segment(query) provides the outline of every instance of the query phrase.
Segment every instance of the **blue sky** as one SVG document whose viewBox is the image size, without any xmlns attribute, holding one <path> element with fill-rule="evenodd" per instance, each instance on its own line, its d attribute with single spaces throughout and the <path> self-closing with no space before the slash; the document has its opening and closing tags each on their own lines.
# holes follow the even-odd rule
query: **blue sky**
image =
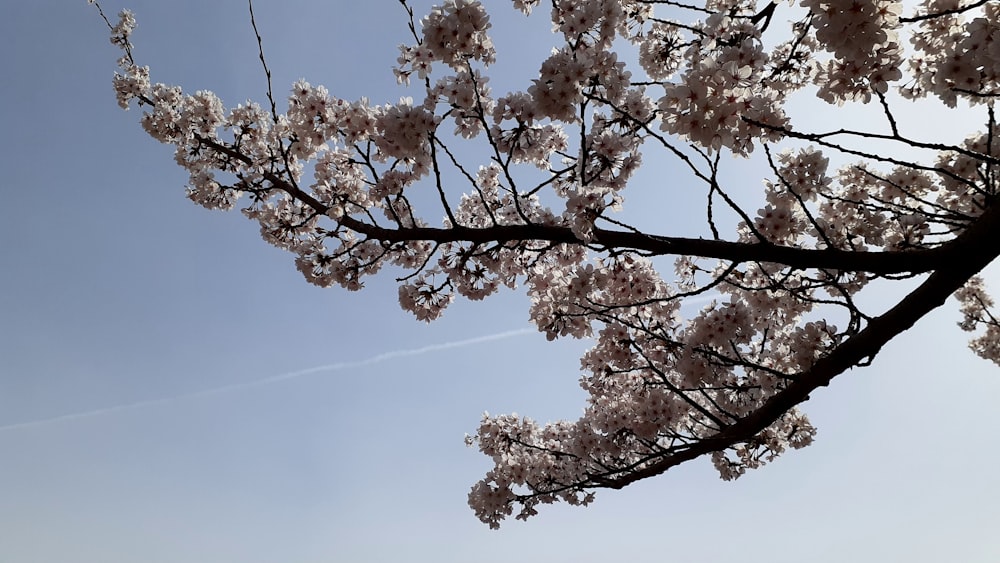
<svg viewBox="0 0 1000 563">
<path fill-rule="evenodd" d="M 392 280 L 374 279 L 362 293 L 317 289 L 303 282 L 289 256 L 265 244 L 241 215 L 207 212 L 183 198 L 184 173 L 173 164 L 171 150 L 144 136 L 135 110 L 124 114 L 115 103 L 110 81 L 117 55 L 96 12 L 83 1 L 43 0 L 11 4 L 0 21 L 2 196 L 0 226 L 4 263 L 0 286 L 0 562 L 125 562 L 538 561 L 993 561 L 1000 557 L 995 402 L 1000 390 L 999 372 L 966 350 L 954 305 L 937 311 L 885 349 L 872 367 L 844 374 L 805 405 L 819 429 L 817 442 L 731 484 L 720 481 L 707 462 L 698 461 L 622 491 L 601 492 L 591 508 L 544 507 L 538 517 L 491 531 L 475 519 L 465 500 L 469 488 L 490 465 L 461 441 L 484 412 L 521 412 L 542 420 L 579 416 L 583 398 L 576 367 L 585 342 L 550 342 L 530 331 L 452 347 L 441 345 L 528 328 L 526 297 L 510 292 L 480 304 L 458 303 L 439 321 L 425 326 L 398 309 Z M 301 76 L 348 100 L 367 95 L 377 104 L 404 96 L 390 72 L 398 44 L 407 41 L 404 14 L 396 1 L 336 2 L 257 0 L 256 9 L 279 96 Z M 128 6 L 137 13 L 136 57 L 158 80 L 216 92 L 232 105 L 265 91 L 244 1 L 132 0 L 126 5 L 104 4 L 109 14 Z M 494 90 L 525 86 L 551 45 L 544 10 L 528 21 L 497 0 L 491 6 L 500 60 Z M 672 186 L 653 185 L 633 198 L 662 214 L 664 230 L 683 229 L 684 199 Z M 330 365 L 342 367 L 279 380 L 276 376 Z M 920 120 L 932 132 L 945 123 Z"/>
</svg>

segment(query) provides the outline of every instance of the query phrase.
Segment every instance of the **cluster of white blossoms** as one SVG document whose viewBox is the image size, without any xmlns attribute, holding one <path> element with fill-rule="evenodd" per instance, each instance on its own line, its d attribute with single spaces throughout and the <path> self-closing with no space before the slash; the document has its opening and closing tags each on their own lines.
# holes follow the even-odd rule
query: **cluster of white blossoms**
<svg viewBox="0 0 1000 563">
<path fill-rule="evenodd" d="M 430 133 L 436 129 L 436 120 L 434 115 L 422 107 L 412 107 L 408 101 L 390 108 L 376 119 L 377 134 L 375 141 L 382 154 L 393 158 L 418 160 L 428 154 L 428 146 Z"/>
<path fill-rule="evenodd" d="M 874 93 L 884 94 L 891 83 L 903 77 L 900 70 L 901 56 L 897 32 L 902 3 L 894 0 L 802 0 L 801 4 L 809 9 L 813 17 L 812 23 L 816 30 L 815 39 L 834 55 L 829 61 L 817 64 L 817 76 L 821 85 L 818 95 L 831 102 L 840 103 L 852 100 L 868 101 Z"/>
<path fill-rule="evenodd" d="M 398 81 L 408 82 L 411 75 L 415 73 L 421 80 L 428 76 L 435 61 L 443 62 L 454 70 L 463 70 L 469 60 L 475 60 L 487 65 L 495 61 L 495 49 L 487 31 L 491 26 L 488 15 L 480 2 L 473 0 L 446 0 L 443 5 L 435 7 L 430 14 L 421 21 L 423 34 L 420 44 L 412 49 L 403 45 L 398 61 L 399 67 L 395 70 Z"/>
<path fill-rule="evenodd" d="M 979 17 L 967 21 L 962 13 L 960 0 L 933 0 L 926 3 L 921 11 L 927 14 L 944 14 L 939 17 L 923 19 L 910 39 L 920 56 L 909 58 L 909 67 L 915 79 L 901 92 L 912 97 L 934 94 L 952 108 L 960 97 L 971 103 L 990 103 L 1000 92 L 1000 6 L 987 1 Z"/>
<path fill-rule="evenodd" d="M 227 109 L 215 94 L 151 82 L 149 68 L 135 64 L 131 39 L 136 19 L 126 11 L 110 26 L 113 44 L 124 51 L 113 84 L 121 107 L 140 106 L 146 133 L 175 147 L 175 160 L 189 173 L 188 198 L 210 209 L 237 208 L 259 225 L 263 239 L 294 254 L 296 266 L 311 284 L 361 289 L 366 278 L 389 266 L 399 274 L 399 304 L 421 321 L 437 319 L 458 296 L 479 301 L 504 288 L 524 287 L 531 300 L 529 318 L 549 340 L 568 336 L 595 340 L 581 362 L 587 402 L 579 420 L 542 424 L 518 415 L 485 416 L 470 443 L 492 458 L 495 467 L 470 491 L 469 502 L 480 519 L 494 527 L 512 513 L 525 519 L 546 502 L 590 503 L 595 488 L 624 486 L 694 457 L 709 456 L 723 478 L 733 479 L 813 440 L 816 431 L 796 405 L 832 377 L 865 361 L 864 355 L 844 357 L 843 345 L 906 328 L 866 329 L 881 319 L 861 310 L 854 298 L 872 279 L 919 276 L 943 265 L 939 255 L 974 227 L 997 197 L 998 141 L 992 110 L 1000 78 L 1000 9 L 994 3 L 962 5 L 959 0 L 927 0 L 909 20 L 898 0 L 801 0 L 797 6 L 748 0 L 710 0 L 703 5 L 633 0 L 554 0 L 550 16 L 559 46 L 543 55 L 519 89 L 494 97 L 485 72 L 497 57 L 486 7 L 478 0 L 445 0 L 413 29 L 415 44 L 402 46 L 394 73 L 424 97 L 380 105 L 340 99 L 302 79 L 292 85 L 284 110 L 250 102 Z M 705 232 L 693 239 L 632 228 L 626 200 L 641 163 L 669 159 L 680 173 L 662 182 L 665 193 L 686 181 L 704 187 L 708 204 Z M 912 75 L 898 88 L 907 97 L 934 94 L 953 107 L 960 98 L 986 106 L 988 128 L 955 147 L 900 136 L 887 100 L 905 68 Z M 791 92 L 806 90 L 836 106 L 878 99 L 891 132 L 811 134 L 795 130 L 784 106 Z M 1000 363 L 1000 328 L 980 280 L 974 278 L 959 292 L 966 330 L 986 329 L 971 345 L 981 356 Z M 743 157 L 761 145 L 771 170 L 754 213 L 723 170 L 731 155 Z M 934 154 L 926 165 L 869 152 L 869 138 L 917 146 Z M 683 300 L 709 295 L 716 299 L 687 320 L 679 315 Z M 831 150 L 862 161 L 830 172 Z M 676 279 L 666 280 L 659 272 L 664 255 L 674 256 Z M 481 160 L 451 147 L 466 142 L 484 149 Z M 897 41 L 907 27 L 917 55 L 908 55 Z M 513 0 L 513 6 L 528 15 L 539 0 Z"/>
<path fill-rule="evenodd" d="M 452 107 L 452 117 L 456 125 L 455 134 L 465 138 L 472 138 L 478 135 L 483 127 L 483 122 L 478 118 L 480 113 L 491 113 L 494 105 L 487 83 L 489 79 L 477 70 L 470 72 L 462 70 L 455 75 L 442 78 L 430 93 L 432 95 L 437 94 L 437 100 Z"/>
<path fill-rule="evenodd" d="M 685 58 L 691 63 L 676 83 L 667 83 L 665 96 L 660 99 L 659 108 L 664 115 L 659 128 L 715 150 L 725 147 L 738 154 L 746 154 L 752 151 L 755 140 L 778 140 L 781 136 L 777 130 L 788 125 L 788 120 L 780 105 L 787 93 L 770 87 L 767 75 L 768 55 L 764 52 L 760 38 L 760 30 L 746 17 L 736 19 L 728 15 L 714 14 L 707 18 L 699 30 L 701 38 L 691 45 Z"/>
<path fill-rule="evenodd" d="M 639 63 L 650 78 L 654 80 L 664 80 L 670 78 L 678 69 L 682 61 L 681 52 L 682 35 L 677 27 L 655 21 L 647 33 L 647 37 L 640 43 L 640 50 Z"/>
<path fill-rule="evenodd" d="M 979 356 L 1000 365 L 1000 322 L 989 310 L 994 304 L 993 300 L 985 291 L 985 285 L 981 277 L 975 276 L 955 294 L 961 305 L 963 320 L 958 324 L 961 329 L 968 332 L 976 331 L 981 326 L 985 327 L 985 331 L 970 342 L 969 347 Z"/>
</svg>

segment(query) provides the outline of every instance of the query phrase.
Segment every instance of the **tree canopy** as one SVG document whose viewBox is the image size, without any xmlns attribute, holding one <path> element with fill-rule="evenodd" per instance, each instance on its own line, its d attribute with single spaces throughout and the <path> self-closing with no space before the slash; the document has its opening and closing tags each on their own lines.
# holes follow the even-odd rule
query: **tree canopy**
<svg viewBox="0 0 1000 563">
<path fill-rule="evenodd" d="M 175 147 L 175 159 L 190 175 L 186 196 L 208 209 L 237 209 L 259 225 L 263 240 L 294 254 L 297 268 L 311 284 L 360 290 L 369 275 L 396 276 L 401 306 L 424 322 L 438 318 L 457 296 L 479 301 L 502 289 L 523 287 L 531 299 L 530 321 L 549 338 L 593 338 L 594 346 L 581 358 L 581 385 L 589 396 L 580 419 L 542 424 L 518 415 L 486 415 L 468 442 L 493 459 L 494 467 L 471 490 L 468 502 L 482 522 L 496 528 L 506 516 L 530 517 L 541 503 L 589 504 L 598 488 L 620 488 L 707 455 L 724 479 L 733 479 L 813 440 L 816 431 L 798 406 L 839 374 L 872 363 L 882 347 L 955 294 L 962 307 L 961 329 L 975 333 L 969 347 L 981 357 L 1000 364 L 1000 327 L 979 274 L 1000 252 L 994 100 L 1000 93 L 1000 7 L 996 3 L 929 0 L 911 8 L 892 0 L 804 0 L 791 4 L 745 0 L 710 0 L 703 4 L 656 0 L 551 0 L 550 18 L 557 46 L 545 59 L 524 65 L 523 89 L 500 95 L 491 91 L 488 72 L 498 58 L 485 5 L 475 0 L 447 0 L 421 19 L 400 0 L 412 37 L 401 48 L 394 75 L 412 96 L 391 104 L 344 100 L 301 79 L 281 103 L 272 90 L 264 37 L 256 34 L 267 87 L 260 100 L 227 108 L 215 94 L 156 83 L 131 44 L 136 21 L 128 10 L 106 23 L 121 54 L 113 84 L 121 108 L 139 107 L 142 127 L 151 137 Z M 628 193 L 656 188 L 670 207 L 674 190 L 701 193 L 701 226 L 695 235 L 632 219 Z M 901 109 L 916 100 L 934 100 L 943 112 L 976 111 L 983 125 L 958 144 L 912 134 Z M 829 127 L 806 131 L 789 105 L 804 94 L 821 102 Z M 668 163 L 673 173 L 664 188 L 635 180 L 644 160 Z M 866 130 L 837 127 L 838 115 L 861 105 L 879 108 Z M 767 162 L 768 176 L 735 180 L 722 172 L 755 157 Z M 896 302 L 873 308 L 861 296 L 876 287 L 896 288 Z M 707 297 L 712 301 L 688 319 L 679 314 L 682 303 Z M 543 17 L 538 0 L 513 0 L 526 17 Z"/>
</svg>

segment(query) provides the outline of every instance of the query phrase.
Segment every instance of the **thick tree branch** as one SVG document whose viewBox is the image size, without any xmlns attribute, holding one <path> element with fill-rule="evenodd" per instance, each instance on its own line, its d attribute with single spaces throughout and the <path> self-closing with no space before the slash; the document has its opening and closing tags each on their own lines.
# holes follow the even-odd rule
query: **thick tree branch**
<svg viewBox="0 0 1000 563">
<path fill-rule="evenodd" d="M 954 241 L 936 248 L 912 250 L 901 252 L 879 252 L 797 248 L 761 242 L 749 243 L 653 235 L 639 232 L 611 230 L 594 227 L 594 239 L 589 245 L 607 249 L 640 251 L 654 255 L 693 256 L 738 262 L 773 262 L 797 269 L 815 269 L 861 271 L 879 275 L 925 273 L 939 268 L 954 252 L 950 249 Z M 531 240 L 539 240 L 569 244 L 584 244 L 569 227 L 538 225 L 498 225 L 485 228 L 451 227 L 412 227 L 384 228 L 346 215 L 337 220 L 342 225 L 375 240 L 391 243 L 418 241 L 441 243 L 454 242 L 483 243 Z M 321 215 L 327 215 L 328 207 L 309 194 L 276 174 L 268 173 L 264 176 L 277 188 L 300 200 Z M 230 146 L 204 137 L 201 143 L 232 158 L 250 163 L 249 158 Z"/>
<path fill-rule="evenodd" d="M 926 314 L 943 304 L 949 296 L 1000 255 L 1000 246 L 995 243 L 1000 234 L 1000 206 L 994 203 L 975 224 L 953 242 L 951 251 L 961 259 L 950 260 L 946 266 L 934 272 L 918 287 L 883 315 L 873 318 L 864 329 L 815 363 L 810 370 L 802 374 L 753 413 L 726 427 L 717 434 L 692 445 L 680 452 L 665 457 L 640 469 L 610 478 L 598 478 L 593 486 L 619 489 L 639 480 L 658 475 L 679 464 L 748 440 L 765 429 L 792 408 L 808 399 L 811 392 L 820 387 L 828 385 L 834 377 L 876 356 L 884 345 L 911 327 Z"/>
<path fill-rule="evenodd" d="M 862 271 L 878 274 L 919 273 L 931 271 L 943 264 L 951 252 L 950 244 L 938 248 L 903 252 L 877 252 L 795 248 L 764 243 L 746 243 L 650 235 L 641 233 L 594 228 L 594 241 L 588 244 L 600 248 L 646 252 L 652 255 L 687 255 L 738 262 L 774 262 L 798 269 L 818 269 Z M 409 241 L 464 242 L 475 244 L 524 240 L 539 240 L 569 244 L 583 244 L 568 227 L 535 225 L 505 225 L 480 228 L 455 227 L 385 228 L 369 224 L 350 217 L 342 217 L 340 223 L 371 238 L 392 243 Z"/>
</svg>

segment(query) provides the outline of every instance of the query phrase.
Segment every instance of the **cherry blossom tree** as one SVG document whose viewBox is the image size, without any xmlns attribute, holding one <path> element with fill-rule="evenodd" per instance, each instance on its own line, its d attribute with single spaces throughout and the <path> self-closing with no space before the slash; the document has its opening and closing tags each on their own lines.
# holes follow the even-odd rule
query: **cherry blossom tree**
<svg viewBox="0 0 1000 563">
<path fill-rule="evenodd" d="M 131 36 L 137 22 L 128 10 L 106 23 L 121 54 L 113 84 L 121 108 L 139 107 L 144 131 L 175 148 L 175 159 L 190 175 L 187 197 L 209 209 L 235 209 L 259 224 L 264 240 L 295 255 L 295 265 L 309 283 L 358 290 L 384 268 L 397 279 L 400 306 L 424 322 L 436 319 L 457 296 L 481 301 L 502 288 L 524 288 L 531 300 L 530 321 L 549 338 L 591 338 L 594 346 L 582 356 L 581 386 L 590 395 L 579 420 L 541 424 L 519 415 L 486 415 L 468 442 L 492 458 L 495 466 L 470 490 L 469 505 L 492 528 L 512 514 L 527 519 L 543 503 L 589 504 L 598 488 L 618 489 L 705 455 L 727 481 L 812 442 L 816 431 L 798 405 L 840 373 L 872 363 L 881 348 L 954 294 L 962 307 L 961 329 L 976 333 L 970 347 L 985 359 L 1000 363 L 1000 325 L 978 273 L 1000 253 L 997 128 L 993 104 L 1000 91 L 1000 3 L 986 1 L 928 0 L 908 9 L 896 0 L 800 0 L 791 4 L 745 0 L 550 0 L 547 10 L 560 47 L 525 71 L 523 89 L 500 95 L 490 90 L 488 72 L 497 57 L 486 7 L 477 0 L 447 0 L 420 19 L 406 0 L 400 0 L 412 37 L 401 49 L 394 75 L 419 96 L 388 104 L 343 100 L 303 80 L 293 84 L 286 103 L 275 100 L 263 48 L 258 52 L 269 81 L 265 100 L 226 108 L 216 94 L 157 83 L 137 60 Z M 671 180 L 704 195 L 702 233 L 688 237 L 630 222 L 626 196 L 644 159 L 665 162 L 682 173 Z M 978 112 L 983 127 L 955 145 L 905 134 L 899 107 L 918 99 L 934 100 L 944 109 Z M 868 129 L 801 130 L 793 125 L 787 102 L 803 93 L 824 106 L 831 116 L 864 104 L 878 110 Z M 767 161 L 768 176 L 728 186 L 719 171 L 751 157 Z M 894 287 L 899 300 L 883 310 L 861 305 L 859 297 L 872 287 Z M 715 299 L 688 319 L 679 314 L 682 302 L 709 296 Z M 540 0 L 513 0 L 525 17 L 538 17 Z M 748 208 L 742 193 L 759 186 L 757 203 Z M 831 157 L 846 163 L 833 171 Z"/>
</svg>

